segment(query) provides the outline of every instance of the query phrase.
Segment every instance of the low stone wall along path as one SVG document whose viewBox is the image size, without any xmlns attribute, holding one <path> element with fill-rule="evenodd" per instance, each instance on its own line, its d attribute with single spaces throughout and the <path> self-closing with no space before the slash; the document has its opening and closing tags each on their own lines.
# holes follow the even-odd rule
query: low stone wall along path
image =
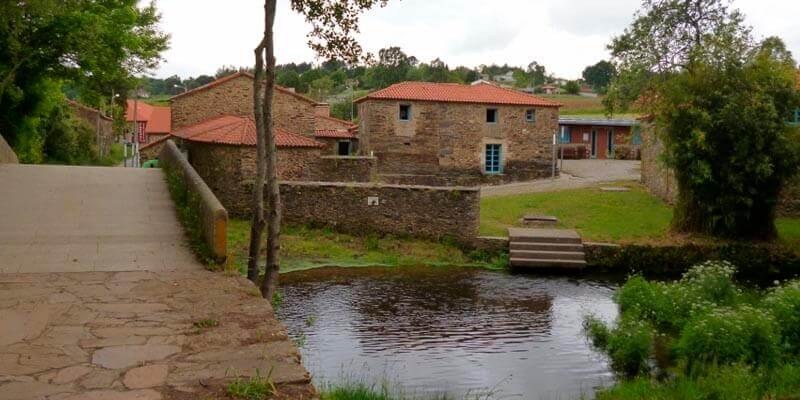
<svg viewBox="0 0 800 400">
<path fill-rule="evenodd" d="M 267 301 L 261 298 L 256 288 L 244 278 L 205 271 L 188 250 L 160 170 L 41 166 L 0 165 L 0 282 L 0 399 L 95 399 L 99 400 L 204 399 L 225 398 L 226 384 L 236 377 L 267 376 L 278 388 L 277 398 L 308 399 L 316 396 L 298 352 Z"/>
</svg>

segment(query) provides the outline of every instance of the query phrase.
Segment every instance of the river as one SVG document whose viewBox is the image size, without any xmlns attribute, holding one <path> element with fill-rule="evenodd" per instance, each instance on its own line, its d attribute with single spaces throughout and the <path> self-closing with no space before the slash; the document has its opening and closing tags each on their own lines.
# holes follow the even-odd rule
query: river
<svg viewBox="0 0 800 400">
<path fill-rule="evenodd" d="M 591 349 L 582 333 L 581 320 L 589 313 L 611 321 L 617 316 L 617 309 L 611 298 L 618 283 L 601 279 L 533 276 L 466 268 L 420 268 L 325 268 L 282 275 L 281 287 L 283 298 L 278 314 L 301 349 L 306 367 L 311 371 L 318 386 L 360 382 L 379 387 L 385 385 L 410 397 L 422 397 L 444 394 L 457 398 L 574 399 L 583 396 L 591 399 L 596 388 L 613 384 L 614 377 L 604 356 Z"/>
</svg>

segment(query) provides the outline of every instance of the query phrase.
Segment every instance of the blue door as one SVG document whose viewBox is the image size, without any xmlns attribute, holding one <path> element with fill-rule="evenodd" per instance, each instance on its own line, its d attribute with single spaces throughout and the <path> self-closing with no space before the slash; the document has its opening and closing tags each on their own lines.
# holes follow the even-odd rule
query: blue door
<svg viewBox="0 0 800 400">
<path fill-rule="evenodd" d="M 501 158 L 502 156 L 501 151 L 502 145 L 498 144 L 487 144 L 485 150 L 485 173 L 502 173 L 502 163 Z"/>
</svg>

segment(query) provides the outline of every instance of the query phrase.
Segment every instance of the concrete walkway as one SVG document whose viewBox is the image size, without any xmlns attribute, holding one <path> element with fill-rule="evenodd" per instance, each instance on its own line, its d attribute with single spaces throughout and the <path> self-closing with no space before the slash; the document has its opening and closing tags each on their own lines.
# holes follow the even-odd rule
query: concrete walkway
<svg viewBox="0 0 800 400">
<path fill-rule="evenodd" d="M 627 181 L 639 181 L 641 177 L 641 161 L 613 160 L 564 160 L 563 169 L 559 177 L 555 179 L 546 179 L 493 186 L 485 186 L 481 188 L 481 197 L 493 197 L 513 195 L 518 194 L 535 193 L 575 189 L 593 186 L 606 182 Z"/>
<path fill-rule="evenodd" d="M 0 399 L 123 399 L 199 399 L 224 397 L 226 385 L 233 377 L 268 376 L 278 388 L 277 398 L 314 398 L 314 390 L 295 346 L 288 340 L 285 329 L 275 318 L 272 310 L 253 285 L 243 278 L 205 271 L 187 247 L 160 170 L 43 166 L 0 165 L 0 322 Z"/>
</svg>

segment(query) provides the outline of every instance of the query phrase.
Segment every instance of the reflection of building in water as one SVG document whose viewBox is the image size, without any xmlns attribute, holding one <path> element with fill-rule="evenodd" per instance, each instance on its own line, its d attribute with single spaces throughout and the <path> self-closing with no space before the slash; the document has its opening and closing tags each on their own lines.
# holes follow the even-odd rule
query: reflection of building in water
<svg viewBox="0 0 800 400">
<path fill-rule="evenodd" d="M 447 279 L 442 279 L 442 271 L 434 268 L 405 270 L 383 270 L 374 275 L 373 279 L 359 279 L 348 283 L 352 323 L 351 327 L 366 353 L 410 349 L 420 350 L 430 348 L 445 349 L 449 347 L 470 348 L 488 352 L 495 351 L 505 343 L 530 341 L 535 337 L 549 334 L 552 321 L 551 311 L 552 297 L 545 291 L 532 291 L 528 288 L 518 291 L 491 280 L 476 279 L 475 271 L 459 269 L 447 272 Z M 321 297 L 318 301 L 329 301 Z"/>
</svg>

